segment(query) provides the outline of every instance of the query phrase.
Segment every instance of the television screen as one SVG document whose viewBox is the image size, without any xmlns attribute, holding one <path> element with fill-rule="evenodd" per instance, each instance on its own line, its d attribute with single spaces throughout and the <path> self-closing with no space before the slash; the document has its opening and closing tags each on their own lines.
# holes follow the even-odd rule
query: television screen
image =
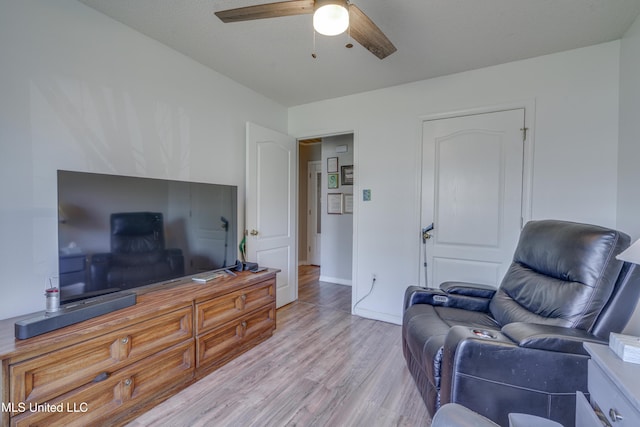
<svg viewBox="0 0 640 427">
<path fill-rule="evenodd" d="M 57 176 L 58 210 L 59 280 L 62 303 L 174 279 L 234 265 L 237 257 L 237 186 L 65 171 L 60 170 Z"/>
</svg>

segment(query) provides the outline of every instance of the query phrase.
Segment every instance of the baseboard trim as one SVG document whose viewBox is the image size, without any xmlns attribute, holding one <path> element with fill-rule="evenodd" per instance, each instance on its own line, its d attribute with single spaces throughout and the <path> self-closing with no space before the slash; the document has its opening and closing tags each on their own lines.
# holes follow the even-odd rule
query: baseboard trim
<svg viewBox="0 0 640 427">
<path fill-rule="evenodd" d="M 342 285 L 348 286 L 352 286 L 352 281 L 349 279 L 345 279 L 327 276 L 320 275 L 319 280 L 319 281 L 332 283 Z"/>
<path fill-rule="evenodd" d="M 366 309 L 360 307 L 356 307 L 352 312 L 352 314 L 356 315 L 370 319 L 382 321 L 398 325 L 402 325 L 402 318 L 396 315 L 388 314 Z"/>
</svg>

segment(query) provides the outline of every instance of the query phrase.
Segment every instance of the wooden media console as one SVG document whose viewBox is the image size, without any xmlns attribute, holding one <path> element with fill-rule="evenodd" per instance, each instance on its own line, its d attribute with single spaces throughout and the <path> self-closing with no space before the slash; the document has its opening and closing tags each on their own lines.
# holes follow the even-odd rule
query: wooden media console
<svg viewBox="0 0 640 427">
<path fill-rule="evenodd" d="M 257 273 L 243 272 L 234 277 L 224 276 L 204 284 L 196 283 L 187 278 L 173 283 L 152 285 L 133 290 L 137 295 L 136 305 L 24 340 L 14 338 L 14 323 L 26 316 L 0 321 L 0 395 L 2 399 L 0 425 L 21 426 L 64 425 L 121 425 L 154 406 L 271 336 L 276 326 L 275 283 L 276 269 Z"/>
</svg>

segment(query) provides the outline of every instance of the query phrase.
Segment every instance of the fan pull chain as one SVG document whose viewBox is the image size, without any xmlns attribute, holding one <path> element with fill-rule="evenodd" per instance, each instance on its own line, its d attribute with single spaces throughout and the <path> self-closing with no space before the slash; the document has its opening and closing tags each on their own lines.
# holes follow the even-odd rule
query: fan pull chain
<svg viewBox="0 0 640 427">
<path fill-rule="evenodd" d="M 345 46 L 345 47 L 349 49 L 353 48 L 353 44 L 351 43 L 350 26 L 350 24 L 347 30 L 348 40 Z"/>
<path fill-rule="evenodd" d="M 313 46 L 312 55 L 311 53 L 312 58 L 316 59 L 317 58 L 316 51 L 316 32 L 314 28 L 313 30 Z"/>
</svg>

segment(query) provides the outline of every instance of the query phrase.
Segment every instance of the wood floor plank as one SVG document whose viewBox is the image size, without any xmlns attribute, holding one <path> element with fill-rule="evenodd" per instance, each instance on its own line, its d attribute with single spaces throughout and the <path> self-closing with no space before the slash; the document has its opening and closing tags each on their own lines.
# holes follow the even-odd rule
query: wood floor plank
<svg viewBox="0 0 640 427">
<path fill-rule="evenodd" d="M 351 297 L 352 289 L 350 286 L 338 285 L 319 281 L 319 267 L 315 266 L 299 266 L 299 300 L 323 307 L 331 308 L 351 313 Z"/>
<path fill-rule="evenodd" d="M 155 426 L 348 426 L 430 426 L 430 419 L 423 402 L 408 372 L 402 355 L 400 326 L 350 315 L 351 287 L 318 282 L 318 267 L 303 267 L 301 271 L 299 300 L 277 310 L 277 329 L 272 337 L 131 422 L 130 427 Z"/>
</svg>

